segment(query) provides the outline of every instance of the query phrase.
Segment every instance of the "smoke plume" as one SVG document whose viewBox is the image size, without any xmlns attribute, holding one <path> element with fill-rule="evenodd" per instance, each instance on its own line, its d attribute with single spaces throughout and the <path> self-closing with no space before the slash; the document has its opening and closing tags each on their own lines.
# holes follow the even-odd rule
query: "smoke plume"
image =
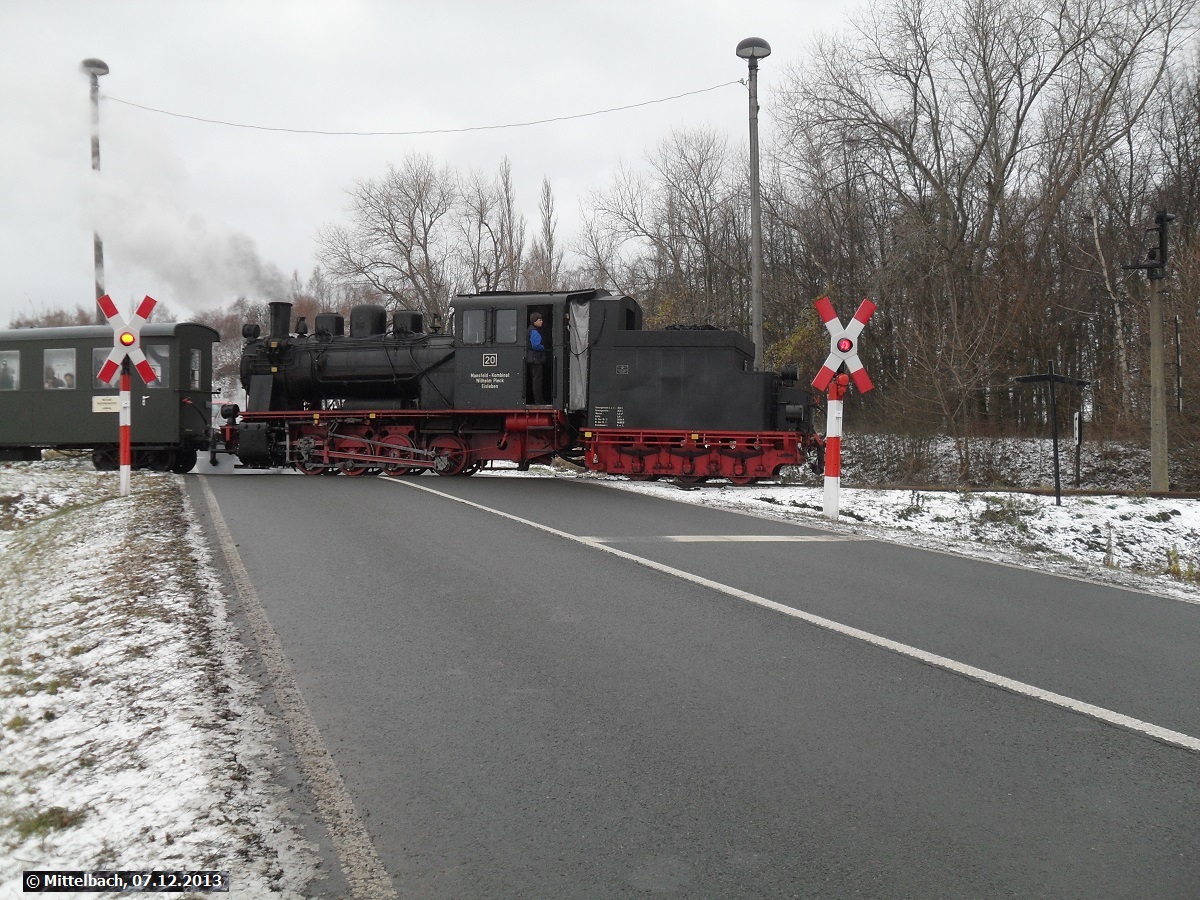
<svg viewBox="0 0 1200 900">
<path fill-rule="evenodd" d="M 261 259 L 253 239 L 242 233 L 212 225 L 196 214 L 185 215 L 169 207 L 164 201 L 105 179 L 91 182 L 87 207 L 91 221 L 103 241 L 108 282 L 133 284 L 137 279 L 131 270 L 137 270 L 146 284 L 131 288 L 133 294 L 148 293 L 173 305 L 180 304 L 197 311 L 226 305 L 242 295 L 256 300 L 287 300 L 290 294 L 288 280 L 278 267 Z"/>
</svg>

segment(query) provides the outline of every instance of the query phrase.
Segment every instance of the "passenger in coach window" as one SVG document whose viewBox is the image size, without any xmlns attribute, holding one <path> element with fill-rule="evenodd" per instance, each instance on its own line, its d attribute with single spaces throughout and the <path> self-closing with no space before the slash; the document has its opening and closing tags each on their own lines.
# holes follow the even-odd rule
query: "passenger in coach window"
<svg viewBox="0 0 1200 900">
<path fill-rule="evenodd" d="M 8 360 L 2 360 L 0 363 L 0 390 L 14 390 L 16 386 L 13 373 L 9 366 Z"/>
<path fill-rule="evenodd" d="M 57 389 L 65 387 L 63 381 L 57 377 L 52 366 L 45 367 L 45 380 L 44 387 L 47 389 Z"/>
<path fill-rule="evenodd" d="M 76 385 L 75 382 L 75 374 L 68 372 L 63 375 L 63 387 L 67 389 L 74 389 Z"/>
</svg>

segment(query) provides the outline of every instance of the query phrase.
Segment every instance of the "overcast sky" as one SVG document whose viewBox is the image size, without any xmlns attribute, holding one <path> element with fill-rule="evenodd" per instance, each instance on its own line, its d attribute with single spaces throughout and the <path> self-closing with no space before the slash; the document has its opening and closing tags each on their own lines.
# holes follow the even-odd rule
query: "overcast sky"
<svg viewBox="0 0 1200 900">
<path fill-rule="evenodd" d="M 733 53 L 742 37 L 763 36 L 775 51 L 759 70 L 764 148 L 769 140 L 772 79 L 801 56 L 818 31 L 840 27 L 854 0 L 751 0 L 556 2 L 500 0 L 273 0 L 119 2 L 115 0 L 0 0 L 0 279 L 0 328 L 17 315 L 93 301 L 92 230 L 98 228 L 105 243 L 106 288 L 122 308 L 149 293 L 183 316 L 202 307 L 226 304 L 242 293 L 262 300 L 276 275 L 307 277 L 317 261 L 315 235 L 326 224 L 344 221 L 347 188 L 418 151 L 462 171 L 495 172 L 505 155 L 511 160 L 519 205 L 534 230 L 541 179 L 549 176 L 557 199 L 560 235 L 574 232 L 580 196 L 606 186 L 621 163 L 636 164 L 673 129 L 707 125 L 746 141 L 747 89 L 737 84 L 634 110 L 527 127 L 441 135 L 362 137 L 283 133 L 207 124 L 138 109 L 119 100 L 201 118 L 261 126 L 332 131 L 414 131 L 466 128 L 568 116 L 699 91 L 746 77 L 746 64 Z M 91 173 L 89 89 L 79 61 L 91 56 L 105 60 L 112 72 L 100 80 L 101 175 Z"/>
</svg>

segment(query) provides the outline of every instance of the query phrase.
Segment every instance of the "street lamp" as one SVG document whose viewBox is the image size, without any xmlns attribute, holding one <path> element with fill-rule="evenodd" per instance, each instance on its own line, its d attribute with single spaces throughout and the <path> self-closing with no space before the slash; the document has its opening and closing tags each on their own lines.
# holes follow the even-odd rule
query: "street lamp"
<svg viewBox="0 0 1200 900">
<path fill-rule="evenodd" d="M 109 67 L 100 59 L 90 58 L 82 61 L 81 70 L 89 76 L 91 107 L 91 147 L 92 169 L 96 172 L 100 171 L 99 120 L 98 100 L 99 94 L 99 77 L 109 73 Z M 102 243 L 98 232 L 94 231 L 94 262 L 95 296 L 97 301 L 106 293 L 104 286 L 103 251 Z M 106 324 L 107 317 L 97 302 L 95 314 L 96 324 Z"/>
<path fill-rule="evenodd" d="M 762 254 L 760 207 L 757 80 L 758 60 L 771 54 L 770 44 L 761 38 L 751 37 L 743 40 L 737 45 L 736 55 L 748 61 L 749 77 L 750 190 L 751 196 L 751 273 L 752 337 L 755 347 L 754 367 L 756 371 L 763 369 Z"/>
</svg>

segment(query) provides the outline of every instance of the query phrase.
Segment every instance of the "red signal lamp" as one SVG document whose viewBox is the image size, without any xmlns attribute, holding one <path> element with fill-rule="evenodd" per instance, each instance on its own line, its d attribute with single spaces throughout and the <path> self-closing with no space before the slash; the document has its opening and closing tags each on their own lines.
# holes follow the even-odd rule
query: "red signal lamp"
<svg viewBox="0 0 1200 900">
<path fill-rule="evenodd" d="M 852 350 L 854 345 L 852 339 L 844 337 L 837 341 L 836 346 L 838 351 L 842 353 L 847 353 Z"/>
<path fill-rule="evenodd" d="M 136 335 L 131 331 L 126 330 L 121 332 L 119 336 L 119 341 L 122 346 L 131 347 L 135 345 L 137 341 Z"/>
</svg>

